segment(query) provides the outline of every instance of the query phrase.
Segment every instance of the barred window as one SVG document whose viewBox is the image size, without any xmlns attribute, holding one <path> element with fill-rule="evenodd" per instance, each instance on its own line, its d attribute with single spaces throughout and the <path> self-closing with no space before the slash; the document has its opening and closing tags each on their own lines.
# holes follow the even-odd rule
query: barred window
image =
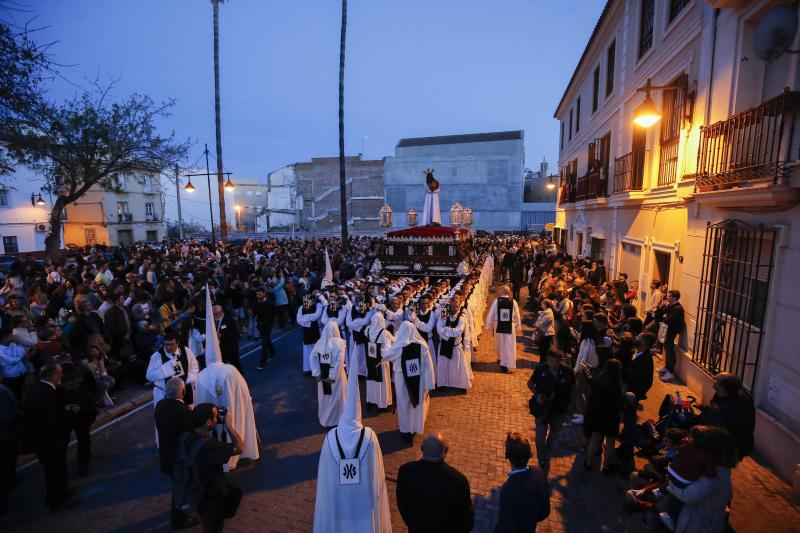
<svg viewBox="0 0 800 533">
<path fill-rule="evenodd" d="M 615 63 L 615 50 L 616 42 L 613 40 L 607 50 L 607 62 L 606 85 L 606 97 L 613 93 L 614 87 Z"/>
<path fill-rule="evenodd" d="M 638 57 L 640 58 L 652 47 L 653 43 L 654 17 L 654 12 L 655 0 L 642 0 L 640 16 L 639 41 Z"/>
<path fill-rule="evenodd" d="M 672 23 L 675 19 L 685 7 L 689 4 L 690 0 L 670 0 L 668 23 Z"/>
<path fill-rule="evenodd" d="M 598 65 L 595 70 L 593 76 L 593 82 L 592 105 L 592 113 L 596 112 L 598 107 L 599 92 L 600 76 L 600 66 Z"/>
</svg>

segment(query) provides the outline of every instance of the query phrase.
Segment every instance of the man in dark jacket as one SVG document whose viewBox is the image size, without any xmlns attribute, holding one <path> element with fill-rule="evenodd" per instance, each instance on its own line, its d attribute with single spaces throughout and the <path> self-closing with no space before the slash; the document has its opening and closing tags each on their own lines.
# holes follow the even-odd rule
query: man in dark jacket
<svg viewBox="0 0 800 533">
<path fill-rule="evenodd" d="M 273 325 L 275 321 L 275 315 L 276 311 L 272 292 L 268 293 L 263 286 L 256 289 L 256 300 L 253 305 L 253 318 L 256 322 L 257 328 L 261 337 L 262 344 L 259 364 L 257 370 L 263 370 L 268 360 L 275 356 L 275 349 L 271 340 L 271 334 Z"/>
<path fill-rule="evenodd" d="M 654 366 L 651 350 L 655 343 L 656 339 L 652 333 L 645 331 L 640 334 L 634 341 L 635 350 L 627 367 L 624 374 L 624 380 L 627 386 L 629 392 L 634 393 L 638 402 L 646 399 L 647 393 L 652 386 Z"/>
<path fill-rule="evenodd" d="M 180 378 L 174 377 L 166 382 L 165 391 L 165 398 L 159 401 L 155 408 L 154 414 L 156 427 L 158 435 L 161 472 L 173 479 L 173 469 L 176 458 L 176 449 L 179 436 L 184 432 L 193 430 L 191 410 L 184 404 L 185 384 Z M 176 507 L 173 502 L 171 506 L 171 524 L 173 528 L 180 529 L 196 525 L 200 520 L 195 517 L 189 517 L 181 510 Z"/>
<path fill-rule="evenodd" d="M 94 310 L 94 306 L 88 298 L 79 303 L 79 314 L 74 324 L 70 337 L 70 345 L 72 349 L 72 354 L 76 361 L 83 361 L 86 357 L 86 349 L 89 338 L 96 333 L 105 336 L 105 330 L 104 325 L 98 314 Z"/>
<path fill-rule="evenodd" d="M 719 373 L 714 380 L 714 388 L 715 394 L 701 415 L 699 423 L 723 428 L 732 434 L 737 443 L 738 455 L 740 460 L 752 453 L 754 446 L 755 412 L 753 399 L 747 392 L 742 389 L 742 382 L 739 377 L 728 373 Z"/>
<path fill-rule="evenodd" d="M 66 410 L 76 408 L 71 405 L 65 406 L 58 400 L 57 389 L 61 382 L 62 370 L 58 364 L 50 363 L 41 368 L 39 380 L 27 389 L 24 406 L 25 418 L 25 437 L 44 470 L 46 504 L 51 511 L 55 511 L 71 507 L 80 502 L 70 499 L 67 487 L 67 433 Z"/>
<path fill-rule="evenodd" d="M 665 367 L 659 370 L 661 381 L 671 381 L 675 379 L 675 368 L 677 360 L 675 353 L 675 338 L 684 331 L 685 325 L 684 310 L 679 302 L 681 295 L 678 290 L 670 290 L 667 294 L 667 302 L 662 303 L 655 313 L 656 321 L 662 321 L 667 324 L 666 336 L 663 345 L 665 357 Z"/>
<path fill-rule="evenodd" d="M 129 345 L 133 331 L 132 324 L 132 319 L 124 305 L 127 296 L 123 292 L 119 292 L 113 296 L 113 305 L 106 312 L 104 316 L 104 325 L 111 344 L 111 355 L 118 360 L 122 359 L 120 356 L 123 346 Z"/>
<path fill-rule="evenodd" d="M 88 474 L 89 464 L 91 457 L 91 440 L 90 429 L 96 418 L 96 383 L 93 375 L 84 365 L 74 363 L 70 355 L 63 355 L 58 359 L 62 369 L 62 376 L 59 391 L 60 402 L 64 405 L 75 406 L 67 411 L 66 424 L 67 422 L 66 437 L 68 443 L 72 431 L 76 434 L 77 445 L 78 477 L 84 477 Z"/>
<path fill-rule="evenodd" d="M 549 516 L 550 512 L 550 505 L 547 487 L 547 476 L 539 467 L 529 467 L 528 462 L 531 457 L 531 449 L 529 441 L 518 433 L 508 433 L 505 446 L 506 450 L 506 457 L 512 466 L 512 470 L 508 475 L 508 479 L 500 490 L 500 505 L 497 522 L 494 533 L 526 533 L 535 532 L 537 524 Z"/>
<path fill-rule="evenodd" d="M 239 354 L 239 332 L 236 320 L 228 314 L 224 313 L 222 306 L 215 305 L 213 309 L 213 314 L 220 343 L 220 348 L 223 362 L 228 363 L 237 368 L 242 375 L 245 375 L 240 363 Z"/>
<path fill-rule="evenodd" d="M 474 517 L 471 502 L 469 484 L 465 476 L 445 462 L 447 447 L 442 435 L 438 433 L 433 433 L 426 436 L 421 447 L 423 455 L 421 460 L 409 462 L 400 467 L 397 479 L 397 504 L 402 517 L 408 527 L 409 533 L 435 532 L 448 533 L 468 532 L 472 529 Z"/>
<path fill-rule="evenodd" d="M 570 400 L 575 379 L 573 370 L 567 366 L 562 364 L 562 360 L 560 352 L 552 350 L 548 352 L 546 362 L 537 365 L 529 381 L 529 387 L 533 394 L 529 404 L 530 409 L 535 418 L 537 459 L 540 467 L 546 471 L 549 465 L 547 451 L 552 445 L 556 438 Z"/>
</svg>

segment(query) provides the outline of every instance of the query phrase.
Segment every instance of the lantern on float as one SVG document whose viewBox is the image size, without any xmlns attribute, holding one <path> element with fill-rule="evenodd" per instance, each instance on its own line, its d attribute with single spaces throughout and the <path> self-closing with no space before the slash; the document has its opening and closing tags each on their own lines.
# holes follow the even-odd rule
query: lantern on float
<svg viewBox="0 0 800 533">
<path fill-rule="evenodd" d="M 386 202 L 380 210 L 379 214 L 380 222 L 380 226 L 386 230 L 392 227 L 393 223 L 393 212 L 390 206 Z"/>
<path fill-rule="evenodd" d="M 455 228 L 459 228 L 462 224 L 461 219 L 462 212 L 463 210 L 460 204 L 457 202 L 454 203 L 449 212 L 450 216 L 450 225 Z"/>
<path fill-rule="evenodd" d="M 414 208 L 410 208 L 408 212 L 407 217 L 407 222 L 409 227 L 415 227 L 417 224 L 418 220 L 418 216 L 417 212 Z"/>
<path fill-rule="evenodd" d="M 461 225 L 469 229 L 470 229 L 473 223 L 473 212 L 471 208 L 464 208 L 461 212 Z"/>
</svg>

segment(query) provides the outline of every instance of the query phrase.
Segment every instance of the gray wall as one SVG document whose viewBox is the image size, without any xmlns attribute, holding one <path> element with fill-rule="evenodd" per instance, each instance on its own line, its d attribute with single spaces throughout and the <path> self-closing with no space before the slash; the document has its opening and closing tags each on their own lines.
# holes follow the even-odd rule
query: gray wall
<svg viewBox="0 0 800 533">
<path fill-rule="evenodd" d="M 427 167 L 434 168 L 434 175 L 441 185 L 440 200 L 443 224 L 449 224 L 449 209 L 456 200 L 464 207 L 470 207 L 474 214 L 473 228 L 490 231 L 499 230 L 519 230 L 521 222 L 520 216 L 523 187 L 524 153 L 524 141 L 520 140 L 462 143 L 396 148 L 396 157 L 386 157 L 384 164 L 384 176 L 386 200 L 394 211 L 395 229 L 406 227 L 406 212 L 413 207 L 421 214 L 423 207 L 425 177 L 423 171 Z"/>
</svg>

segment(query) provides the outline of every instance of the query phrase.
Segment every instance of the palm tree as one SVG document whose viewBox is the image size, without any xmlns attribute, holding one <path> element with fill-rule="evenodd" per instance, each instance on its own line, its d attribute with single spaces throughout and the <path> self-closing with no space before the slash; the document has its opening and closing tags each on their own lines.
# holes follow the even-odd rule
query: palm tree
<svg viewBox="0 0 800 533">
<path fill-rule="evenodd" d="M 227 242 L 227 224 L 225 206 L 224 174 L 222 152 L 221 129 L 220 101 L 219 48 L 219 6 L 226 0 L 211 0 L 213 7 L 214 58 L 215 98 L 215 113 L 216 147 L 217 179 L 219 201 L 220 217 L 220 237 L 223 242 Z"/>
<path fill-rule="evenodd" d="M 346 189 L 345 157 L 344 138 L 344 83 L 345 61 L 346 28 L 347 22 L 347 0 L 342 0 L 342 10 L 340 44 L 339 77 L 339 155 L 340 177 L 340 196 L 341 218 L 341 235 L 343 247 L 347 246 L 348 233 L 347 220 Z"/>
</svg>

